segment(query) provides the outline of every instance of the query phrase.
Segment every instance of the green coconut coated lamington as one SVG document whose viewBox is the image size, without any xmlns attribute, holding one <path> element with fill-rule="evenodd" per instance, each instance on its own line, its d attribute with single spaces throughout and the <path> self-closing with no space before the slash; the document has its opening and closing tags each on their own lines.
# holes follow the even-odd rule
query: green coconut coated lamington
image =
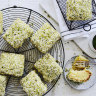
<svg viewBox="0 0 96 96">
<path fill-rule="evenodd" d="M 23 88 L 23 89 L 28 95 L 29 96 L 42 96 L 45 92 L 46 94 L 47 89 L 47 85 L 46 85 L 42 82 L 40 78 L 36 73 L 35 71 L 31 71 L 30 73 L 21 80 L 21 84 Z"/>
<path fill-rule="evenodd" d="M 66 4 L 67 2 L 67 20 L 88 20 L 92 18 L 92 0 L 67 0 Z"/>
<path fill-rule="evenodd" d="M 0 75 L 0 96 L 5 96 L 5 90 L 8 78 L 7 76 Z"/>
<path fill-rule="evenodd" d="M 3 14 L 1 10 L 0 12 L 0 34 L 4 33 L 3 32 Z"/>
<path fill-rule="evenodd" d="M 56 77 L 60 75 L 63 71 L 61 67 L 60 67 L 58 63 L 56 63 L 56 61 L 48 52 L 47 54 L 43 56 L 44 57 L 40 59 L 35 63 L 34 67 L 35 65 L 35 67 L 38 71 L 39 72 L 42 74 L 45 81 L 50 82 L 55 79 L 56 79 Z"/>
<path fill-rule="evenodd" d="M 24 23 L 21 19 L 17 18 L 19 19 L 15 20 L 13 24 L 11 25 L 3 36 L 3 37 L 13 48 L 17 48 L 21 47 L 24 42 L 24 40 L 31 36 L 33 33 L 33 31 L 28 24 Z"/>
<path fill-rule="evenodd" d="M 46 53 L 53 45 L 53 43 L 54 45 L 56 41 L 60 39 L 60 35 L 49 23 L 45 23 L 32 37 L 31 38 L 32 45 L 33 43 L 39 50 L 40 51 L 43 53 Z"/>
<path fill-rule="evenodd" d="M 2 53 L 0 57 L 0 74 L 6 74 L 15 76 L 19 77 L 22 76 L 24 68 L 24 55 L 11 53 Z"/>
</svg>

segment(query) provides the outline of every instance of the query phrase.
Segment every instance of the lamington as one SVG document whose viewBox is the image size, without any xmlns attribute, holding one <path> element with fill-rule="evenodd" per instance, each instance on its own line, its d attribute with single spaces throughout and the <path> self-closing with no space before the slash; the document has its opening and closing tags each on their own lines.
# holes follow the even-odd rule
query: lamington
<svg viewBox="0 0 96 96">
<path fill-rule="evenodd" d="M 46 94 L 47 89 L 47 85 L 46 85 L 42 82 L 40 78 L 35 71 L 32 71 L 20 81 L 24 91 L 29 95 L 27 96 L 42 96 L 45 92 Z"/>
<path fill-rule="evenodd" d="M 0 60 L 0 74 L 2 74 L 11 75 L 19 77 L 22 76 L 24 68 L 24 55 L 12 53 L 1 53 Z"/>
<path fill-rule="evenodd" d="M 29 25 L 25 23 L 20 19 L 18 17 L 18 19 L 14 21 L 14 22 L 8 29 L 3 36 L 3 37 L 13 48 L 17 48 L 21 47 L 25 40 L 31 36 L 32 36 L 33 32 L 33 30 Z"/>
<path fill-rule="evenodd" d="M 92 0 L 67 0 L 66 4 L 67 8 L 67 13 L 66 11 L 67 19 L 68 20 L 72 21 L 75 20 L 90 20 L 92 17 Z"/>
<path fill-rule="evenodd" d="M 5 96 L 5 92 L 6 86 L 8 80 L 8 76 L 0 75 L 0 96 Z"/>
<path fill-rule="evenodd" d="M 3 14 L 1 10 L 0 12 L 0 34 L 4 33 L 3 32 Z"/>
<path fill-rule="evenodd" d="M 60 39 L 60 35 L 49 23 L 45 23 L 35 34 L 31 37 L 31 41 L 33 45 L 35 45 L 38 49 L 40 51 L 43 53 L 46 53 L 56 42 L 56 41 Z"/>
<path fill-rule="evenodd" d="M 72 81 L 81 83 L 85 82 L 89 80 L 92 74 L 89 70 L 83 69 L 85 70 L 76 70 L 70 69 L 69 74 L 68 72 L 67 77 L 69 80 L 73 80 Z"/>
<path fill-rule="evenodd" d="M 85 65 L 88 61 L 89 63 L 89 60 L 83 56 L 81 55 L 80 55 L 76 57 L 72 65 L 72 67 L 75 71 L 75 68 L 77 70 L 81 70 L 85 68 Z M 85 64 L 81 63 L 84 62 L 85 62 Z M 78 64 L 78 62 L 79 62 L 79 63 Z"/>
<path fill-rule="evenodd" d="M 36 62 L 34 66 L 38 71 L 39 72 L 44 76 L 42 77 L 46 80 L 44 81 L 51 82 L 59 76 L 63 71 L 62 69 L 53 57 L 48 53 L 46 54 Z"/>
</svg>

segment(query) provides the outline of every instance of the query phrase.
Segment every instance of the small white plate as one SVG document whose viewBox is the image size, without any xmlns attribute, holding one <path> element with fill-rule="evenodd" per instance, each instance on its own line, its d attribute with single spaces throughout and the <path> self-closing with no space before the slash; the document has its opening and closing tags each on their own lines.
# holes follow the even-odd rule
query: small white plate
<svg viewBox="0 0 96 96">
<path fill-rule="evenodd" d="M 74 57 L 73 57 L 69 60 L 67 62 L 64 67 L 64 75 L 65 79 L 70 86 L 75 89 L 80 90 L 85 90 L 92 87 L 96 82 L 96 65 L 92 65 L 90 62 L 89 66 L 90 64 L 90 68 L 87 70 L 90 70 L 92 73 L 92 75 L 88 81 L 80 84 L 81 83 L 76 83 L 69 80 L 67 78 L 68 70 L 66 73 L 66 69 L 70 70 L 68 69 L 72 68 L 72 63 L 76 57 L 75 55 Z M 87 57 L 90 61 L 91 62 L 95 62 L 94 59 L 88 58 L 90 57 L 84 56 Z"/>
</svg>

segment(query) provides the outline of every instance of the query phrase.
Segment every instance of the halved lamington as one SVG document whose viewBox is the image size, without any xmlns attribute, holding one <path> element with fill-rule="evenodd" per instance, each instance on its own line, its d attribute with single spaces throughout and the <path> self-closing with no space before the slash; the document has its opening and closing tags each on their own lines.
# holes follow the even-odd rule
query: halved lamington
<svg viewBox="0 0 96 96">
<path fill-rule="evenodd" d="M 67 11 L 66 16 L 67 14 L 67 20 L 72 20 L 70 21 L 75 20 L 88 20 L 92 18 L 92 0 L 67 0 L 66 5 L 67 3 Z"/>
<path fill-rule="evenodd" d="M 47 90 L 47 85 L 46 85 L 42 82 L 40 78 L 36 73 L 35 71 L 31 71 L 30 73 L 21 80 L 21 84 L 23 88 L 23 89 L 28 95 L 29 96 L 42 96 Z"/>
<path fill-rule="evenodd" d="M 85 65 L 88 61 L 89 63 L 89 60 L 83 56 L 80 55 L 76 57 L 72 65 L 72 68 L 75 70 L 80 70 L 85 68 Z M 82 64 L 82 62 L 85 62 L 85 64 Z M 78 64 L 78 62 L 79 62 L 79 63 Z M 80 64 L 80 62 L 81 62 L 81 63 Z"/>
<path fill-rule="evenodd" d="M 0 74 L 6 74 L 15 76 L 19 77 L 22 76 L 24 68 L 24 55 L 11 53 L 2 53 L 0 57 Z"/>
<path fill-rule="evenodd" d="M 3 14 L 1 10 L 0 12 L 0 34 L 4 33 L 3 32 Z"/>
<path fill-rule="evenodd" d="M 24 42 L 24 40 L 31 36 L 32 36 L 33 32 L 32 28 L 30 28 L 30 26 L 22 21 L 22 20 L 18 18 L 19 19 L 15 20 L 13 24 L 11 25 L 3 36 L 3 37 L 9 44 L 15 48 L 17 48 L 21 47 Z"/>
<path fill-rule="evenodd" d="M 56 77 L 60 75 L 63 71 L 61 67 L 60 68 L 59 64 L 57 64 L 55 59 L 54 59 L 48 52 L 45 56 L 37 61 L 34 66 L 35 66 L 35 67 L 38 71 L 39 72 L 44 76 L 42 77 L 46 80 L 44 81 L 50 82 L 55 79 L 56 79 Z"/>
<path fill-rule="evenodd" d="M 67 77 L 69 80 L 73 80 L 72 81 L 81 83 L 85 82 L 89 80 L 92 74 L 89 70 L 83 69 L 85 70 L 76 70 L 70 69 L 69 74 L 68 72 Z"/>
<path fill-rule="evenodd" d="M 33 43 L 39 50 L 40 51 L 43 53 L 45 53 L 54 45 L 56 41 L 60 39 L 60 35 L 49 23 L 45 23 L 32 37 L 31 38 L 32 45 Z"/>
<path fill-rule="evenodd" d="M 0 76 L 0 96 L 5 96 L 5 90 L 8 78 L 7 76 L 1 75 Z"/>
</svg>

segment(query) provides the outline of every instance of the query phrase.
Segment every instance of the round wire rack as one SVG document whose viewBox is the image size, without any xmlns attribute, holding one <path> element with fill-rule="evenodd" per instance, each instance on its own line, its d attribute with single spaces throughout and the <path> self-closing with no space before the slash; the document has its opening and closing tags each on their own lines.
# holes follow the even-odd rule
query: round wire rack
<svg viewBox="0 0 96 96">
<path fill-rule="evenodd" d="M 5 96 L 24 96 L 28 95 L 23 91 L 23 89 L 20 84 L 20 79 L 26 75 L 33 69 L 34 69 L 34 63 L 40 58 L 44 55 L 45 54 L 43 54 L 36 49 L 32 44 L 31 42 L 30 44 L 30 39 L 28 39 L 23 43 L 22 47 L 21 47 L 17 49 L 15 49 L 8 44 L 2 37 L 2 36 L 14 21 L 15 20 L 18 18 L 19 18 L 25 22 L 30 25 L 31 29 L 32 27 L 35 33 L 42 25 L 43 24 L 47 22 L 51 24 L 53 27 L 54 29 L 54 27 L 45 17 L 40 14 L 39 13 L 27 8 L 14 6 L 15 7 L 11 7 L 1 10 L 3 13 L 3 31 L 4 31 L 2 35 L 0 37 L 0 53 L 5 52 L 9 52 L 13 53 L 22 54 L 25 56 L 25 65 L 24 72 L 23 76 L 19 78 L 11 76 L 10 76 L 6 87 L 6 91 Z M 48 53 L 50 53 L 58 62 L 59 60 L 58 64 L 63 68 L 65 56 L 63 42 L 62 44 L 62 40 L 59 40 L 51 49 Z M 44 83 L 47 84 L 48 88 L 47 92 L 44 94 L 43 95 L 47 94 L 55 85 L 57 81 L 58 81 L 60 76 L 59 76 L 54 80 L 50 83 L 45 82 L 40 74 L 39 74 Z"/>
</svg>

